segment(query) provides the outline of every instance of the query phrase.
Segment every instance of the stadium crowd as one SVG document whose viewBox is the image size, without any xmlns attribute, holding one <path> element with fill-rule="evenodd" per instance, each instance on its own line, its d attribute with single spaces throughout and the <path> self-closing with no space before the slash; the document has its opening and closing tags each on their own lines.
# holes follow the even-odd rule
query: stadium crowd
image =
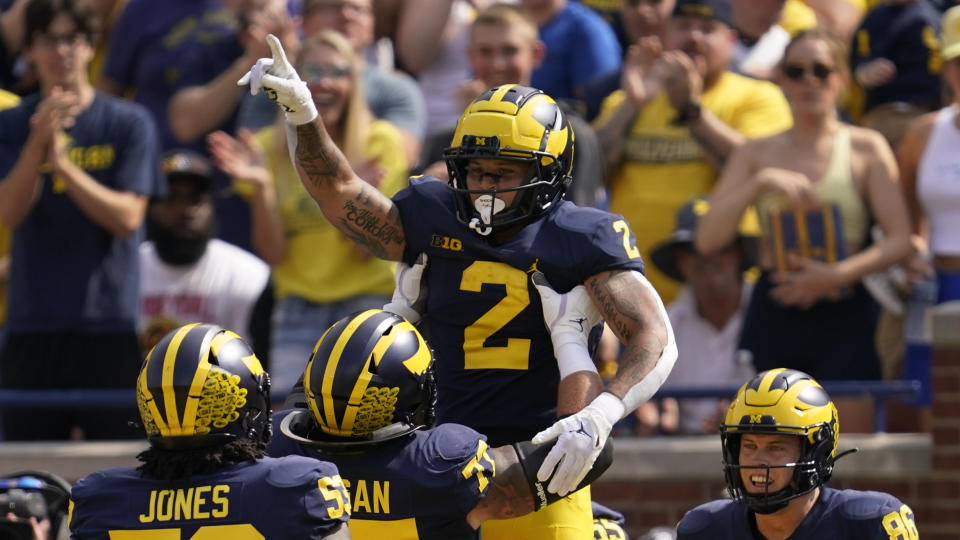
<svg viewBox="0 0 960 540">
<path fill-rule="evenodd" d="M 890 403 L 888 431 L 931 431 L 930 348 L 922 310 L 960 295 L 960 15 L 950 0 L 172 0 L 0 0 L 0 389 L 133 388 L 154 345 L 189 322 L 219 325 L 246 343 L 270 375 L 268 402 L 278 411 L 312 384 L 304 374 L 325 330 L 356 313 L 390 306 L 417 326 L 437 355 L 439 423 L 461 422 L 495 449 L 557 437 L 556 450 L 573 455 L 562 416 L 591 422 L 593 438 L 714 433 L 729 419 L 730 398 L 659 398 L 656 389 L 735 386 L 778 367 L 805 373 L 816 382 L 919 379 L 918 396 Z M 144 431 L 127 423 L 139 415 L 133 404 L 109 412 L 0 410 L 2 440 L 141 439 Z M 470 124 L 472 110 L 548 99 L 558 120 L 544 131 L 533 170 L 482 158 L 505 155 Z M 590 335 L 589 370 L 565 348 L 570 330 L 546 317 L 552 293 L 574 305 L 579 284 L 595 306 L 579 324 L 605 319 Z M 873 399 L 833 396 L 846 433 L 873 431 Z M 297 110 L 273 84 L 267 75 L 293 80 L 308 90 L 310 108 Z M 512 529 L 488 522 L 483 538 L 525 537 L 540 525 L 537 511 Z M 450 236 L 437 191 L 456 198 L 456 217 L 474 239 Z M 589 488 L 544 510 L 589 515 Z M 474 369 L 528 372 L 499 388 L 493 376 L 473 391 Z M 302 155 L 315 116 L 323 127 L 314 153 L 344 180 Z M 488 405 L 469 393 L 502 391 L 525 398 Z M 567 495 L 583 477 L 556 478 L 547 491 Z M 481 309 L 469 303 L 474 292 L 496 299 Z M 278 73 L 278 49 L 287 53 L 291 73 Z M 500 188 L 484 208 L 473 193 Z M 429 293 L 446 284 L 458 293 L 443 299 Z M 676 343 L 676 362 L 656 360 Z M 550 186 L 524 192 L 534 176 Z"/>
</svg>

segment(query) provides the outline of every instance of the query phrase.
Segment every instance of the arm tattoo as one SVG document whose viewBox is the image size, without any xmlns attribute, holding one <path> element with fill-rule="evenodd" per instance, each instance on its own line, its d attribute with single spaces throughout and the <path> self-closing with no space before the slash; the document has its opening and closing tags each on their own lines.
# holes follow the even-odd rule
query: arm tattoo
<svg viewBox="0 0 960 540">
<path fill-rule="evenodd" d="M 345 218 L 340 220 L 340 230 L 353 241 L 369 250 L 372 254 L 380 258 L 388 258 L 388 246 L 392 244 L 403 245 L 405 239 L 399 217 L 399 212 L 396 206 L 385 207 L 367 191 L 373 187 L 364 184 L 356 198 L 347 200 L 344 205 Z"/>
<path fill-rule="evenodd" d="M 514 449 L 510 446 L 505 446 L 492 449 L 497 472 L 487 489 L 484 498 L 480 500 L 475 508 L 487 512 L 492 519 L 506 519 L 526 515 L 534 510 L 534 502 L 526 476 Z"/>
<path fill-rule="evenodd" d="M 618 395 L 624 395 L 633 384 L 643 379 L 655 366 L 666 344 L 665 337 L 660 335 L 658 307 L 652 303 L 646 288 L 637 282 L 630 271 L 608 271 L 599 274 L 587 280 L 587 284 L 606 322 L 625 345 L 625 349 L 621 357 L 616 379 L 610 382 L 607 389 Z"/>
<path fill-rule="evenodd" d="M 404 246 L 405 240 L 398 209 L 389 199 L 367 183 L 357 180 L 359 190 L 354 197 L 345 200 L 341 213 L 335 217 L 325 213 L 343 234 L 378 258 L 390 259 L 390 247 Z M 309 182 L 318 190 L 335 190 L 356 178 L 348 162 L 320 124 L 297 125 L 297 144 L 295 152 L 297 164 L 305 173 Z M 316 191 L 312 195 L 321 204 Z"/>
<path fill-rule="evenodd" d="M 297 163 L 307 175 L 309 181 L 319 188 L 331 188 L 340 182 L 345 181 L 354 175 L 346 159 L 330 138 L 325 129 L 312 122 L 297 126 L 297 144 L 295 152 Z"/>
</svg>

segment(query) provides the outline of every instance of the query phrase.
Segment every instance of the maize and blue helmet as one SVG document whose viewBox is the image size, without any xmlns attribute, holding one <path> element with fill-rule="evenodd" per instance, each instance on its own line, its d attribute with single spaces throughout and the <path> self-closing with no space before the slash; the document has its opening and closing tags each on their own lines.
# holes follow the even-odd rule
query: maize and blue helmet
<svg viewBox="0 0 960 540">
<path fill-rule="evenodd" d="M 839 432 L 837 409 L 827 393 L 818 382 L 804 372 L 780 368 L 759 373 L 741 387 L 729 408 L 721 432 L 724 474 L 732 499 L 745 504 L 757 513 L 766 514 L 784 507 L 790 500 L 810 492 L 831 478 L 837 454 L 837 444 Z M 801 456 L 797 462 L 783 465 L 751 465 L 749 469 L 764 469 L 793 468 L 793 479 L 789 486 L 775 492 L 750 493 L 746 490 L 739 473 L 740 438 L 745 433 L 795 436 L 801 438 Z"/>
<path fill-rule="evenodd" d="M 459 220 L 479 233 L 485 235 L 534 218 L 554 207 L 561 199 L 569 183 L 573 162 L 573 131 L 557 103 L 542 91 L 524 86 L 510 84 L 492 88 L 481 95 L 470 104 L 459 119 L 451 145 L 443 151 L 449 174 L 449 185 L 454 190 Z M 466 171 L 470 160 L 484 158 L 520 161 L 531 165 L 521 186 L 507 190 L 468 190 L 466 180 Z M 516 191 L 517 195 L 510 207 L 491 211 L 479 211 L 470 196 L 494 196 L 505 191 Z"/>
<path fill-rule="evenodd" d="M 245 438 L 266 444 L 270 437 L 270 421 L 269 378 L 249 345 L 239 335 L 215 325 L 194 323 L 179 327 L 166 334 L 151 350 L 144 361 L 136 385 L 138 406 L 143 426 L 151 445 L 165 449 L 195 448 L 222 444 L 238 438 Z"/>
<path fill-rule="evenodd" d="M 423 338 L 413 325 L 398 315 L 376 308 L 347 316 L 330 327 L 317 342 L 302 378 L 304 397 L 308 410 L 296 411 L 285 417 L 280 429 L 292 439 L 329 448 L 349 449 L 396 438 L 432 424 L 436 398 L 433 376 L 433 355 Z"/>
</svg>

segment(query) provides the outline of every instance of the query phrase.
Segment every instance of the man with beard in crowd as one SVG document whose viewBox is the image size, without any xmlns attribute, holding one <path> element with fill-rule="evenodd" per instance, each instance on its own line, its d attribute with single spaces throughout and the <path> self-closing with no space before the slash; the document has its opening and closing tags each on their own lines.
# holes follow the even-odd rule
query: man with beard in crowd
<svg viewBox="0 0 960 540">
<path fill-rule="evenodd" d="M 186 150 L 173 150 L 164 157 L 163 166 L 168 182 L 168 196 L 150 201 L 147 223 L 150 240 L 140 245 L 140 300 L 138 332 L 144 351 L 150 350 L 159 338 L 172 329 L 188 323 L 199 322 L 211 323 L 232 329 L 249 341 L 253 336 L 258 354 L 267 348 L 252 326 L 258 300 L 265 298 L 270 274 L 268 265 L 250 253 L 216 238 L 216 223 L 214 210 L 213 169 L 209 161 L 198 153 Z"/>
</svg>

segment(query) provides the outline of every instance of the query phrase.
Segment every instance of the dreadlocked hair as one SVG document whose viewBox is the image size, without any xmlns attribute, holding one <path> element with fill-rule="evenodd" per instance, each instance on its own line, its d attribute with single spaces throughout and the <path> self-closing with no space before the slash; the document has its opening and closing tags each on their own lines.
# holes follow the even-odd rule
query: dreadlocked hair
<svg viewBox="0 0 960 540">
<path fill-rule="evenodd" d="M 136 468 L 142 475 L 165 481 L 187 478 L 196 475 L 210 474 L 228 466 L 246 461 L 253 462 L 266 456 L 266 443 L 262 441 L 255 441 L 245 438 L 239 438 L 222 445 L 202 448 L 172 450 L 158 448 L 151 446 L 136 457 L 142 464 Z"/>
</svg>

